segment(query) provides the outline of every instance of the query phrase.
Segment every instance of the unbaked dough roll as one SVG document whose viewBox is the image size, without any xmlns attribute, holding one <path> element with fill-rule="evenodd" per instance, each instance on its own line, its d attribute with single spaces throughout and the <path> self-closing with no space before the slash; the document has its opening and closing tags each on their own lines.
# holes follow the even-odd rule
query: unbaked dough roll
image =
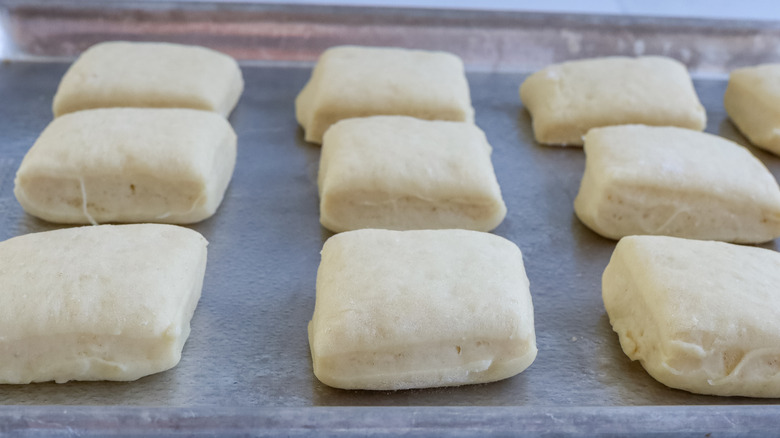
<svg viewBox="0 0 780 438">
<path fill-rule="evenodd" d="M 98 43 L 82 53 L 65 74 L 54 97 L 53 110 L 55 117 L 63 114 L 86 109 L 110 107 L 141 107 L 190 108 L 217 112 L 226 117 L 235 106 L 243 90 L 244 84 L 240 68 L 234 59 L 222 53 L 202 47 L 158 42 L 115 42 Z"/>
<path fill-rule="evenodd" d="M 531 365 L 537 355 L 532 300 L 520 250 L 512 242 L 492 234 L 463 230 L 431 230 L 397 231 L 367 229 L 342 233 L 329 238 L 325 243 L 317 276 L 315 310 L 308 328 L 314 374 L 325 384 L 338 388 L 384 390 L 460 385 L 495 381 L 516 375 Z"/>
<path fill-rule="evenodd" d="M 630 359 L 639 361 L 649 374 L 665 385 L 697 393 L 729 396 L 780 397 L 780 254 L 769 250 L 717 242 L 691 240 L 660 236 L 629 236 L 620 240 L 603 275 L 603 300 L 613 328 L 619 336 L 621 348 Z"/>
<path fill-rule="evenodd" d="M 767 64 L 739 69 L 732 71 L 724 97 L 724 106 L 729 116 L 742 133 L 754 144 L 777 155 L 780 155 L 780 63 L 778 64 Z"/>
<path fill-rule="evenodd" d="M 236 135 L 227 121 L 215 113 L 185 109 L 157 109 L 113 108 L 80 111 L 57 118 L 46 128 L 26 155 L 16 175 L 14 194 L 27 213 L 52 222 L 79 224 L 113 222 L 135 222 L 194 223 L 210 217 L 220 204 L 232 175 L 236 157 Z"/>
<path fill-rule="evenodd" d="M 505 217 L 506 209 L 490 158 L 492 149 L 482 131 L 472 123 L 422 120 L 403 116 L 377 116 L 343 120 L 333 125 L 325 135 L 318 177 L 320 200 L 320 220 L 323 226 L 337 232 L 365 228 L 379 228 L 400 230 L 457 228 L 488 231 L 498 226 Z"/>
<path fill-rule="evenodd" d="M 0 383 L 23 383 L 53 381 L 61 383 L 73 380 L 133 380 L 174 367 L 179 362 L 183 346 L 190 333 L 190 320 L 200 297 L 207 257 L 206 240 L 197 232 L 173 225 L 145 224 L 136 225 L 81 227 L 24 235 L 0 242 Z"/>
<path fill-rule="evenodd" d="M 428 120 L 473 121 L 474 113 L 471 103 L 469 88 L 462 61 L 455 55 L 444 52 L 381 47 L 340 46 L 328 49 L 321 56 L 309 80 L 296 99 L 296 118 L 305 131 L 305 141 L 321 143 L 323 135 L 330 125 L 342 119 L 378 115 L 405 115 Z"/>
<path fill-rule="evenodd" d="M 701 131 L 706 126 L 706 113 L 699 100 L 685 66 L 674 59 L 655 56 L 633 58 L 613 57 L 578 60 L 549 66 L 529 76 L 520 87 L 521 100 L 531 114 L 535 138 L 539 143 L 562 145 L 583 145 L 582 138 L 590 128 L 627 124 L 641 124 L 657 126 L 675 126 Z"/>
<path fill-rule="evenodd" d="M 585 138 L 586 165 L 579 192 L 574 202 L 574 209 L 579 219 L 590 228 L 606 238 L 618 239 L 624 236 L 645 234 L 746 243 L 766 242 L 780 236 L 780 188 L 769 170 L 744 147 L 718 136 L 675 127 L 652 127 L 637 125 L 626 125 L 591 129 Z"/>
</svg>

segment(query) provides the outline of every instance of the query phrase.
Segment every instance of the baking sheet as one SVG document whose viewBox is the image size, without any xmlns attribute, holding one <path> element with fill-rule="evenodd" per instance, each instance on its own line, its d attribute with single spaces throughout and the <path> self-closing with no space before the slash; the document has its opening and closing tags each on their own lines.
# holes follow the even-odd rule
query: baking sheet
<svg viewBox="0 0 780 438">
<path fill-rule="evenodd" d="M 530 434 L 549 432 L 572 435 L 602 432 L 715 431 L 731 435 L 773 430 L 780 426 L 779 400 L 701 396 L 667 388 L 654 380 L 637 364 L 628 361 L 609 325 L 600 296 L 600 276 L 616 243 L 587 230 L 574 216 L 572 205 L 584 167 L 582 149 L 545 147 L 534 143 L 529 119 L 516 92 L 526 73 L 470 71 L 468 75 L 477 122 L 493 146 L 493 164 L 508 208 L 507 218 L 494 232 L 515 242 L 522 249 L 534 302 L 539 355 L 531 367 L 516 377 L 490 384 L 394 392 L 344 391 L 321 385 L 312 374 L 306 330 L 314 305 L 314 283 L 321 245 L 331 234 L 319 225 L 316 176 L 320 147 L 305 143 L 294 117 L 293 100 L 310 75 L 310 66 L 246 62 L 241 64 L 247 88 L 230 120 L 239 138 L 237 167 L 223 203 L 214 217 L 192 227 L 209 239 L 209 260 L 202 296 L 180 364 L 173 370 L 127 383 L 79 382 L 0 387 L 0 433 L 13 431 L 33 436 L 66 432 L 59 425 L 84 434 L 187 431 L 194 433 L 310 434 L 375 432 L 421 434 L 436 432 L 471 434 L 500 431 Z M 26 215 L 13 197 L 13 177 L 22 157 L 51 118 L 51 99 L 67 63 L 14 60 L 0 63 L 0 215 L 0 240 L 26 233 L 60 228 Z M 725 80 L 700 78 L 694 83 L 708 114 L 707 130 L 746 145 L 780 178 L 780 159 L 749 146 L 726 117 L 722 104 Z M 764 246 L 777 249 L 776 241 Z"/>
</svg>

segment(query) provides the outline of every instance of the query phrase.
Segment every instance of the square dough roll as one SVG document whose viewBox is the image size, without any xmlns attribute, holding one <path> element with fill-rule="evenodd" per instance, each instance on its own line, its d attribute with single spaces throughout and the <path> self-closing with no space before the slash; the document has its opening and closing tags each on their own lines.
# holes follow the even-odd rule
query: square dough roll
<svg viewBox="0 0 780 438">
<path fill-rule="evenodd" d="M 584 136 L 589 129 L 604 126 L 628 124 L 639 124 L 659 126 L 675 126 L 702 131 L 706 124 L 706 113 L 698 98 L 689 75 L 684 65 L 670 58 L 650 56 L 638 58 L 610 57 L 566 62 L 549 66 L 527 78 L 520 87 L 521 100 L 531 114 L 535 138 L 539 143 L 565 145 L 582 145 Z"/>
<path fill-rule="evenodd" d="M 377 116 L 343 120 L 332 126 L 325 135 L 320 163 L 318 181 L 320 196 L 320 222 L 328 229 L 338 232 L 363 228 L 410 229 L 429 229 L 458 228 L 488 231 L 498 226 L 505 217 L 506 209 L 490 158 L 492 149 L 482 131 L 473 124 L 461 122 L 428 121 L 402 116 Z"/>
<path fill-rule="evenodd" d="M 19 384 L 50 381 L 62 383 L 72 380 L 133 380 L 172 368 L 179 362 L 183 346 L 190 333 L 190 321 L 200 297 L 207 257 L 206 240 L 197 232 L 173 225 L 143 224 L 136 225 L 81 227 L 24 235 L 0 243 L 0 358 L 0 383 Z"/>
<path fill-rule="evenodd" d="M 739 69 L 732 71 L 724 97 L 724 106 L 729 116 L 742 133 L 754 144 L 777 155 L 780 155 L 780 64 L 766 64 L 753 67 Z"/>
<path fill-rule="evenodd" d="M 592 129 L 585 138 L 586 165 L 579 192 L 574 202 L 574 210 L 583 223 L 602 236 L 614 239 L 629 235 L 665 235 L 695 239 L 718 240 L 741 243 L 756 243 L 768 241 L 780 236 L 780 190 L 774 178 L 764 165 L 745 148 L 721 137 L 680 128 L 626 125 Z"/>
<path fill-rule="evenodd" d="M 308 82 L 298 96 L 295 103 L 297 120 L 305 130 L 305 141 L 321 143 L 323 135 L 330 125 L 342 119 L 378 115 L 404 115 L 430 120 L 473 121 L 474 113 L 471 103 L 469 88 L 462 61 L 452 53 L 377 47 L 340 46 L 328 49 L 321 56 Z"/>
<path fill-rule="evenodd" d="M 618 333 L 622 350 L 633 360 L 638 360 L 651 376 L 665 385 L 697 393 L 729 396 L 780 397 L 780 254 L 769 250 L 718 242 L 690 240 L 659 236 L 630 236 L 620 240 L 603 275 L 603 301 L 614 331 Z"/>
<path fill-rule="evenodd" d="M 54 97 L 53 110 L 55 117 L 68 113 L 86 109 L 112 107 L 190 108 L 216 112 L 225 117 L 232 111 L 238 101 L 244 86 L 241 70 L 234 59 L 222 53 L 202 47 L 165 43 L 131 42 L 105 42 L 90 47 L 74 62 L 64 76 Z"/>
<path fill-rule="evenodd" d="M 14 194 L 24 209 L 30 214 L 51 222 L 77 224 L 116 222 L 194 223 L 210 217 L 220 204 L 232 175 L 236 157 L 236 136 L 228 122 L 220 116 L 211 112 L 183 109 L 156 109 L 114 108 L 79 111 L 54 119 L 46 128 L 26 155 L 16 175 Z"/>
<path fill-rule="evenodd" d="M 520 250 L 512 242 L 492 234 L 463 230 L 417 230 L 413 231 L 359 230 L 335 235 L 325 242 L 317 277 L 315 310 L 308 328 L 314 373 L 321 382 L 333 387 L 348 389 L 393 390 L 490 382 L 514 376 L 529 367 L 537 355 L 531 296 Z"/>
</svg>

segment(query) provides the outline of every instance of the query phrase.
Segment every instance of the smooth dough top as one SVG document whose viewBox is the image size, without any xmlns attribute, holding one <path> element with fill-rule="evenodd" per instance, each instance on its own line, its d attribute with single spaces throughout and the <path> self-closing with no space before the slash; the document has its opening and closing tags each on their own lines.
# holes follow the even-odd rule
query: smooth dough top
<svg viewBox="0 0 780 438">
<path fill-rule="evenodd" d="M 167 43 L 125 42 L 118 41 L 97 44 L 82 53 L 65 74 L 54 97 L 53 110 L 55 117 L 63 114 L 86 109 L 106 107 L 166 107 L 191 108 L 217 112 L 226 117 L 237 103 L 244 86 L 241 70 L 234 59 L 222 53 L 202 47 Z"/>
<path fill-rule="evenodd" d="M 26 162 L 34 162 L 38 170 L 50 175 L 63 171 L 78 171 L 86 168 L 102 170 L 106 174 L 124 171 L 133 172 L 143 170 L 175 179 L 185 176 L 209 174 L 218 153 L 232 145 L 235 149 L 235 134 L 225 119 L 209 112 L 185 109 L 160 109 L 108 108 L 74 113 L 53 120 L 41 134 L 24 159 L 18 172 L 20 176 L 25 176 Z"/>
<path fill-rule="evenodd" d="M 780 63 L 773 63 L 737 69 L 730 72 L 730 81 L 734 81 L 739 83 L 743 83 L 747 86 L 756 91 L 751 97 L 764 102 L 772 102 L 776 107 L 778 99 L 780 99 Z"/>
<path fill-rule="evenodd" d="M 654 127 L 639 125 L 624 125 L 590 130 L 585 139 L 587 159 L 604 179 L 619 180 L 636 185 L 654 185 L 672 188 L 677 187 L 702 193 L 715 192 L 726 194 L 732 193 L 735 198 L 740 198 L 751 194 L 757 203 L 767 199 L 772 206 L 780 206 L 780 192 L 776 182 L 766 167 L 745 148 L 727 139 L 707 133 L 672 127 Z"/>
<path fill-rule="evenodd" d="M 780 254 L 769 250 L 717 242 L 691 240 L 661 236 L 630 236 L 620 240 L 604 273 L 603 284 L 603 300 L 614 330 L 619 334 L 622 349 L 632 360 L 640 360 L 649 373 L 666 385 L 699 393 L 767 397 L 780 397 L 780 289 Z"/>
<path fill-rule="evenodd" d="M 744 147 L 718 136 L 675 127 L 651 127 L 640 125 L 624 125 L 592 129 L 585 137 L 586 168 L 580 189 L 574 204 L 578 217 L 590 227 L 606 237 L 615 238 L 633 234 L 662 234 L 693 238 L 748 242 L 761 242 L 770 240 L 780 234 L 780 188 L 769 170 Z M 690 224 L 683 223 L 683 215 L 692 217 Z M 615 214 L 604 214 L 608 210 Z"/>
<path fill-rule="evenodd" d="M 405 115 L 430 120 L 473 121 L 473 114 L 468 83 L 465 76 L 463 62 L 456 56 L 446 52 L 427 51 L 380 47 L 341 46 L 328 49 L 321 56 L 313 71 L 310 79 L 296 99 L 296 117 L 305 130 L 306 141 L 321 143 L 323 134 L 329 126 L 341 119 L 377 115 Z"/>
<path fill-rule="evenodd" d="M 319 355 L 347 354 L 356 351 L 390 351 L 427 344 L 448 343 L 460 339 L 533 339 L 533 308 L 520 252 L 516 245 L 505 239 L 491 234 L 465 230 L 430 230 L 396 231 L 366 229 L 338 234 L 327 240 L 322 251 L 323 262 L 318 273 L 315 311 L 311 324 L 313 354 Z"/>
<path fill-rule="evenodd" d="M 7 342 L 23 339 L 31 340 L 78 334 L 98 336 L 120 336 L 130 339 L 156 338 L 162 335 L 177 336 L 184 317 L 187 323 L 201 292 L 195 287 L 202 279 L 205 262 L 207 242 L 200 234 L 187 228 L 158 224 L 131 225 L 70 228 L 15 237 L 0 244 L 0 286 L 3 291 L 0 308 L 0 341 Z"/>
<path fill-rule="evenodd" d="M 109 175 L 122 173 L 141 174 L 150 174 L 162 179 L 189 181 L 194 176 L 209 175 L 214 169 L 213 163 L 220 159 L 217 155 L 227 155 L 230 150 L 235 150 L 235 134 L 226 119 L 209 112 L 185 109 L 161 109 L 107 108 L 73 113 L 53 120 L 44 130 L 26 155 L 17 173 L 17 178 L 26 178 L 29 166 L 35 171 L 50 176 L 64 174 L 77 176 L 86 170 Z"/>
<path fill-rule="evenodd" d="M 536 140 L 541 143 L 567 145 L 583 145 L 582 136 L 591 128 L 611 125 L 640 124 L 659 126 L 676 126 L 702 131 L 706 123 L 706 113 L 698 98 L 689 75 L 684 65 L 671 58 L 652 56 L 638 58 L 612 57 L 572 61 L 549 66 L 533 74 L 524 81 L 520 88 L 521 100 L 531 114 Z"/>
<path fill-rule="evenodd" d="M 780 63 L 778 64 L 768 64 L 738 69 L 731 72 L 729 82 L 724 97 L 724 106 L 730 117 L 746 137 L 755 145 L 780 155 Z"/>
<path fill-rule="evenodd" d="M 423 200 L 429 204 L 426 208 L 456 204 L 472 210 L 481 210 L 470 213 L 484 231 L 495 228 L 505 215 L 506 210 L 490 157 L 492 150 L 483 132 L 473 124 L 464 122 L 428 121 L 402 116 L 377 116 L 343 120 L 333 125 L 326 134 L 320 164 L 318 182 L 323 204 L 341 198 L 348 198 L 350 204 L 380 205 L 397 203 L 409 198 Z M 439 229 L 434 219 L 428 226 Z M 328 206 L 324 205 L 323 214 L 328 212 Z"/>
</svg>

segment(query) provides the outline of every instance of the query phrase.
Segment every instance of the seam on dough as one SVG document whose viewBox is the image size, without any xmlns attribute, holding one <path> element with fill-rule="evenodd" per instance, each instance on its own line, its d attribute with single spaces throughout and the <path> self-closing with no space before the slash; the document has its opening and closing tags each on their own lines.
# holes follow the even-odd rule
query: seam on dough
<svg viewBox="0 0 780 438">
<path fill-rule="evenodd" d="M 702 346 L 695 343 L 678 340 L 674 340 L 669 343 L 686 352 L 699 359 L 703 359 L 707 357 L 711 352 L 710 350 L 705 350 Z"/>
<path fill-rule="evenodd" d="M 687 213 L 691 211 L 686 208 L 676 208 L 673 214 L 661 225 L 651 232 L 654 234 L 662 234 L 667 227 L 681 214 L 684 212 Z"/>
<path fill-rule="evenodd" d="M 90 224 L 94 226 L 99 225 L 94 219 L 88 212 L 87 207 L 87 198 L 84 181 L 83 182 L 83 177 L 79 177 L 79 180 L 82 198 L 82 210 L 85 216 L 90 223 Z"/>
<path fill-rule="evenodd" d="M 672 366 L 668 363 L 668 358 L 664 358 L 660 363 L 660 366 L 664 369 L 670 373 L 675 376 L 679 376 L 683 375 L 683 371 L 676 368 Z"/>
<path fill-rule="evenodd" d="M 768 356 L 775 356 L 780 354 L 780 350 L 773 347 L 769 347 L 751 351 L 744 355 L 742 357 L 739 362 L 735 365 L 729 373 L 721 377 L 706 380 L 712 386 L 717 386 L 731 383 L 739 378 L 743 368 L 753 361 L 758 361 Z M 773 376 L 776 376 L 780 371 L 779 369 Z"/>
<path fill-rule="evenodd" d="M 486 202 L 472 201 L 467 198 L 458 198 L 438 199 L 415 195 L 395 197 L 386 200 L 378 201 L 361 200 L 354 203 L 361 206 L 378 206 L 393 205 L 395 208 L 399 202 L 403 202 L 409 200 L 417 200 L 428 203 L 440 203 L 452 204 L 456 206 L 491 206 L 495 204 L 495 202 L 485 201 Z"/>
<path fill-rule="evenodd" d="M 182 216 L 183 215 L 187 215 L 191 213 L 200 206 L 200 201 L 204 199 L 207 196 L 203 193 L 197 197 L 193 202 L 192 206 L 188 210 L 181 212 L 176 212 L 168 211 L 161 214 L 155 217 L 155 219 L 164 219 L 174 214 Z"/>
</svg>

